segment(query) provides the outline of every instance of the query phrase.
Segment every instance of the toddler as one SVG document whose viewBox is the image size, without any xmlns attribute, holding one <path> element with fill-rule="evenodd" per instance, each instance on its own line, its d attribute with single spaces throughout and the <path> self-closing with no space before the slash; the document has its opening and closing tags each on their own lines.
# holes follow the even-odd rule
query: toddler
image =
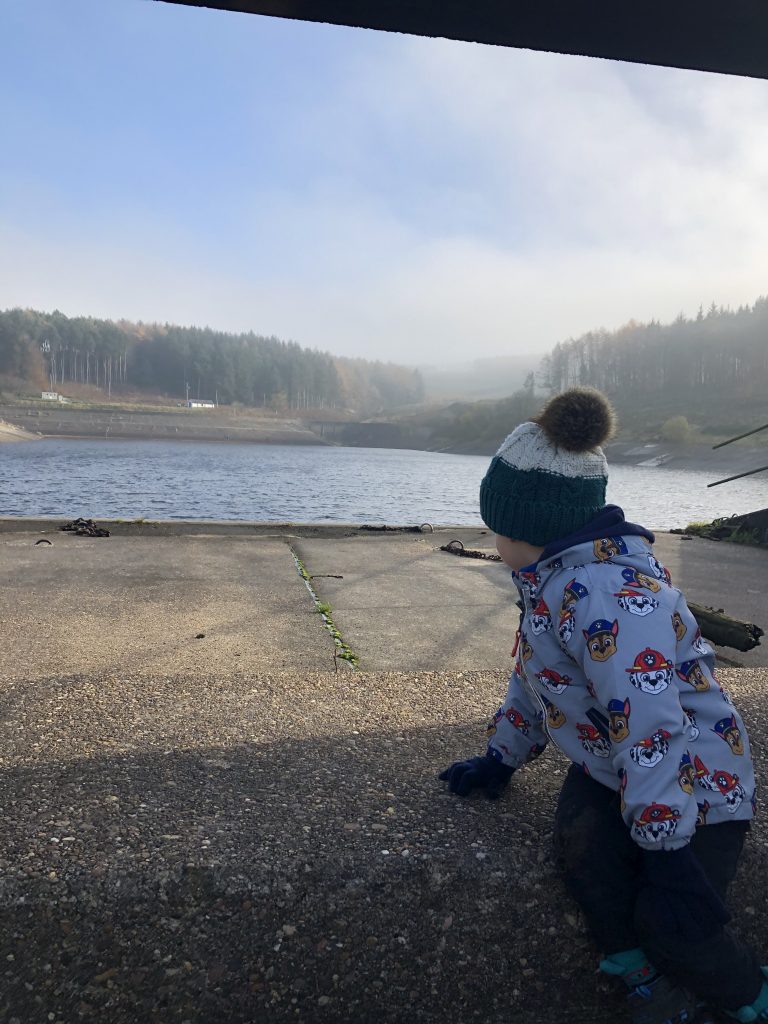
<svg viewBox="0 0 768 1024">
<path fill-rule="evenodd" d="M 601 392 L 577 387 L 552 398 L 535 421 L 521 424 L 501 445 L 480 486 L 480 510 L 518 589 L 522 611 L 507 698 L 490 723 L 487 754 L 454 764 L 439 776 L 462 797 L 477 789 L 497 798 L 514 772 L 543 752 L 549 738 L 572 760 L 555 811 L 555 846 L 568 889 L 579 905 L 601 955 L 600 970 L 624 980 L 633 1024 L 705 1024 L 718 1012 L 743 1024 L 768 1018 L 768 971 L 726 926 L 730 918 L 724 903 L 755 808 L 755 781 L 748 737 L 739 713 L 714 674 L 714 657 L 682 595 L 653 554 L 653 533 L 625 520 L 621 508 L 605 504 L 607 465 L 600 447 L 614 432 L 614 412 Z"/>
</svg>

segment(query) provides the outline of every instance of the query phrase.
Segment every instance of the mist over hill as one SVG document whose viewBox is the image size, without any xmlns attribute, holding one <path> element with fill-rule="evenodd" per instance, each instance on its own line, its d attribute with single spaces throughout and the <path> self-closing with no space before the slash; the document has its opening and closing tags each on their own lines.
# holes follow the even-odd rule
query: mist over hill
<svg viewBox="0 0 768 1024">
<path fill-rule="evenodd" d="M 420 365 L 418 368 L 424 382 L 426 400 L 435 401 L 496 399 L 508 396 L 524 386 L 527 377 L 537 371 L 541 362 L 541 356 L 527 354 L 482 358 L 443 365 Z"/>
<path fill-rule="evenodd" d="M 576 384 L 587 384 L 603 390 L 612 399 L 625 428 L 636 430 L 658 428 L 670 417 L 684 417 L 704 435 L 730 434 L 768 421 L 768 297 L 759 297 L 754 304 L 733 310 L 713 305 L 705 312 L 701 307 L 694 318 L 686 318 L 682 313 L 670 324 L 629 322 L 615 331 L 601 329 L 558 344 L 542 362 L 537 379 L 548 394 Z"/>
<path fill-rule="evenodd" d="M 671 324 L 630 322 L 615 330 L 598 329 L 560 343 L 540 361 L 535 373 L 526 372 L 522 385 L 501 399 L 469 401 L 478 380 L 469 377 L 461 399 L 399 420 L 405 438 L 411 432 L 432 449 L 490 454 L 515 425 L 535 414 L 548 396 L 576 384 L 598 387 L 609 396 L 619 416 L 619 437 L 645 441 L 665 441 L 676 444 L 703 442 L 733 436 L 768 422 L 768 298 L 761 297 L 750 307 L 700 309 L 693 319 L 680 314 Z M 768 434 L 757 435 L 749 442 L 757 445 L 768 444 Z M 433 384 L 427 372 L 425 378 L 428 394 Z M 484 360 L 470 365 L 482 368 Z M 507 366 L 512 373 L 513 358 Z"/>
</svg>

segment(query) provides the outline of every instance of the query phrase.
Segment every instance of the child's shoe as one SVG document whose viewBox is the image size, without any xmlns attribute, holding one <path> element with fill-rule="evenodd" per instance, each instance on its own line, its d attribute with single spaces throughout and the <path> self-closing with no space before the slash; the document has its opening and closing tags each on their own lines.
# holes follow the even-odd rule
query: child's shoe
<svg viewBox="0 0 768 1024">
<path fill-rule="evenodd" d="M 757 1021 L 768 1021 L 768 966 L 762 966 L 761 970 L 765 978 L 762 988 L 757 998 L 752 1005 L 742 1007 L 735 1011 L 725 1011 L 727 1017 L 737 1021 L 740 1024 L 750 1024 Z"/>
<path fill-rule="evenodd" d="M 640 947 L 615 953 L 600 962 L 599 969 L 605 973 L 622 979 L 629 989 L 628 1001 L 632 1024 L 714 1024 L 715 1019 L 702 1003 L 684 989 L 656 971 Z"/>
<path fill-rule="evenodd" d="M 659 975 L 650 983 L 637 986 L 630 991 L 628 998 L 632 1024 L 698 1024 L 697 1015 L 700 1006 L 692 995 L 663 975 Z"/>
</svg>

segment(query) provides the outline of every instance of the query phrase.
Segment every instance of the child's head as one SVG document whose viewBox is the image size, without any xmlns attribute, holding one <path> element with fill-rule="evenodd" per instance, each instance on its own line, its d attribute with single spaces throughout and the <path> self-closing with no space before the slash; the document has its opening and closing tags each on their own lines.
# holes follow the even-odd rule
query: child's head
<svg viewBox="0 0 768 1024">
<path fill-rule="evenodd" d="M 504 441 L 492 461 L 480 487 L 480 510 L 484 523 L 500 537 L 513 542 L 523 542 L 528 552 L 519 545 L 508 552 L 512 559 L 579 530 L 604 507 L 608 465 L 600 446 L 613 435 L 615 427 L 615 415 L 606 397 L 599 391 L 589 388 L 573 388 L 550 399 L 534 421 L 521 424 Z M 501 556 L 511 564 L 500 547 Z"/>
<path fill-rule="evenodd" d="M 531 545 L 524 541 L 510 538 L 497 532 L 495 540 L 497 552 L 509 568 L 518 571 L 537 562 L 543 549 L 543 545 Z"/>
</svg>

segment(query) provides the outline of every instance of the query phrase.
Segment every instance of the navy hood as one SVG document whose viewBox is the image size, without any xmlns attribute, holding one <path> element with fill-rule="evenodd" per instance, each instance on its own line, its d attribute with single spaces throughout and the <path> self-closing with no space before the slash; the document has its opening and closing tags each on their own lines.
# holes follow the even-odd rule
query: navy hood
<svg viewBox="0 0 768 1024">
<path fill-rule="evenodd" d="M 626 521 L 622 507 L 610 504 L 602 509 L 599 514 L 577 531 L 567 537 L 558 539 L 546 546 L 536 564 L 552 558 L 561 552 L 576 545 L 603 537 L 622 536 L 641 536 L 653 544 L 655 540 L 655 534 L 643 526 Z"/>
</svg>

